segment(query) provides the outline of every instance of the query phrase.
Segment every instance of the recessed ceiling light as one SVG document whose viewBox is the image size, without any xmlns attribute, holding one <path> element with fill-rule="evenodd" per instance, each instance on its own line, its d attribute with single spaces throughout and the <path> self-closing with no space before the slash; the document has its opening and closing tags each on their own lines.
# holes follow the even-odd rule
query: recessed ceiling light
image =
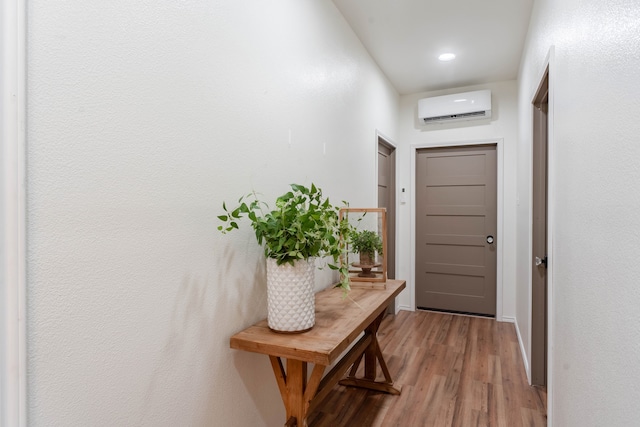
<svg viewBox="0 0 640 427">
<path fill-rule="evenodd" d="M 456 55 L 452 53 L 443 53 L 437 58 L 441 61 L 450 61 L 454 59 L 455 59 Z"/>
</svg>

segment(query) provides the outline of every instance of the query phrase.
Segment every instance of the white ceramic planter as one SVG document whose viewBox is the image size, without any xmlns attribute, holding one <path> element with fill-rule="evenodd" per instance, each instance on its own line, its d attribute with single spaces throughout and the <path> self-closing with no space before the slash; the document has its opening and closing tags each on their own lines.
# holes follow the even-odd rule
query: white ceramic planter
<svg viewBox="0 0 640 427">
<path fill-rule="evenodd" d="M 306 261 L 302 260 L 296 261 L 293 266 L 289 264 L 278 265 L 275 259 L 267 258 L 267 288 L 268 310 L 268 327 L 275 331 L 292 333 L 303 332 L 312 328 L 315 323 L 315 301 L 314 284 L 315 264 L 313 259 Z"/>
</svg>

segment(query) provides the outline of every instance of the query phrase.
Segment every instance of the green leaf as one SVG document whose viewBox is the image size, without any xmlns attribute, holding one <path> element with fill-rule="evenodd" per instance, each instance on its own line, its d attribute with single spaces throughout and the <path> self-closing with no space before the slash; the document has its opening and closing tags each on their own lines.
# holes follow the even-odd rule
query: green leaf
<svg viewBox="0 0 640 427">
<path fill-rule="evenodd" d="M 265 256 L 276 260 L 278 264 L 293 264 L 295 260 L 313 257 L 332 257 L 334 261 L 330 266 L 332 270 L 339 270 L 341 277 L 340 287 L 348 290 L 348 267 L 342 266 L 340 258 L 347 249 L 346 239 L 350 237 L 351 227 L 346 217 L 341 221 L 338 216 L 339 208 L 331 204 L 328 198 L 323 197 L 321 189 L 311 183 L 309 189 L 302 184 L 290 184 L 291 190 L 276 198 L 273 211 L 265 201 L 260 200 L 255 190 L 237 200 L 239 206 L 230 211 L 223 201 L 224 215 L 219 215 L 218 220 L 225 222 L 217 228 L 223 233 L 240 228 L 238 219 L 247 216 L 259 245 L 263 246 Z"/>
</svg>

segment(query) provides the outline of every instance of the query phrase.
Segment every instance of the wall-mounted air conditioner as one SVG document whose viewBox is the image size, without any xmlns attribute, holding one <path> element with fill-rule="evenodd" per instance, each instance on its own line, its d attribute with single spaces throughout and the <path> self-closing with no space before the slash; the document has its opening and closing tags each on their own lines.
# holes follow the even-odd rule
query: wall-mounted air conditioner
<svg viewBox="0 0 640 427">
<path fill-rule="evenodd" d="M 424 121 L 425 124 L 436 123 L 441 123 L 465 120 L 471 120 L 487 118 L 491 117 L 491 90 L 481 90 L 479 91 L 467 92 L 442 96 L 420 99 L 418 102 L 418 113 L 419 119 Z"/>
</svg>

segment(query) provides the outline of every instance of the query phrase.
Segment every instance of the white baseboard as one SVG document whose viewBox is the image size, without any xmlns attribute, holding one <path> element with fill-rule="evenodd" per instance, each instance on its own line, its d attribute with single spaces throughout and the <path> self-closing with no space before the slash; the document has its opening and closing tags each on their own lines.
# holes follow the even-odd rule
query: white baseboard
<svg viewBox="0 0 640 427">
<path fill-rule="evenodd" d="M 530 368 L 525 349 L 519 328 L 517 321 L 514 317 L 513 321 L 515 328 L 518 340 L 521 355 L 525 369 L 526 374 L 527 378 L 529 384 L 531 384 L 531 379 Z"/>
<path fill-rule="evenodd" d="M 530 373 L 530 369 L 523 342 L 517 321 L 516 317 L 503 316 L 501 320 L 497 320 L 503 322 L 510 323 L 514 324 L 518 340 L 521 355 L 524 365 L 527 377 L 529 384 L 531 384 Z"/>
<path fill-rule="evenodd" d="M 399 310 L 408 311 L 415 311 L 412 307 L 405 305 L 398 305 L 397 309 Z"/>
</svg>

